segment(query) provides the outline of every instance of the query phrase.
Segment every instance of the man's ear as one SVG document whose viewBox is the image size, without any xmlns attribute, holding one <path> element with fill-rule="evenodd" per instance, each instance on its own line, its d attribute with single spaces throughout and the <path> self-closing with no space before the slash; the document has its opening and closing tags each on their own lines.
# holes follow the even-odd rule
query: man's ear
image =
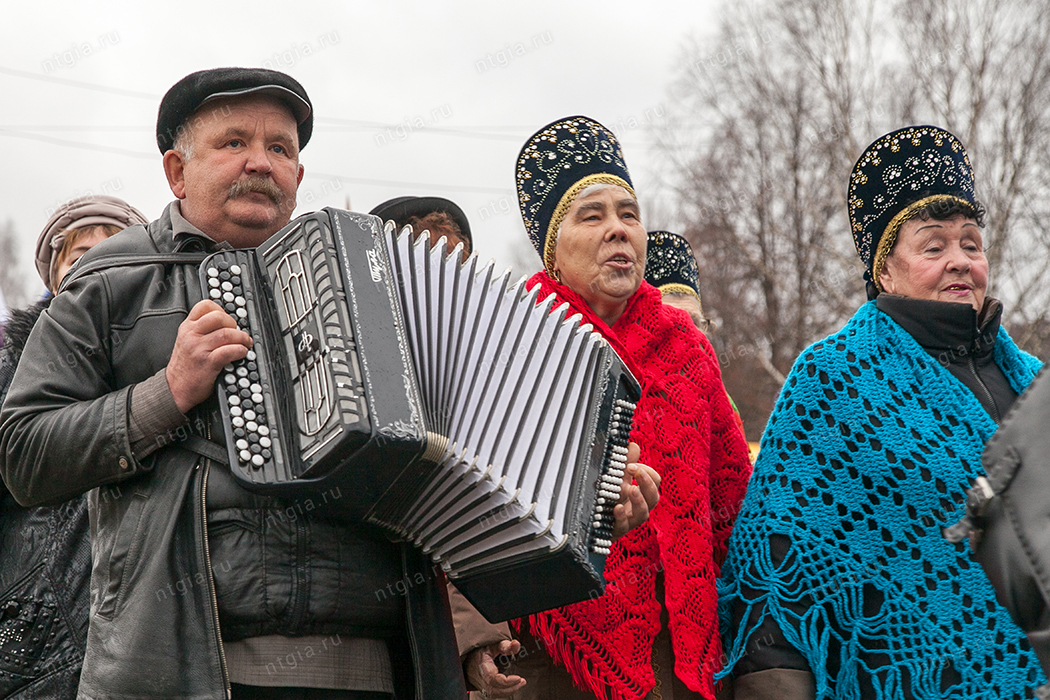
<svg viewBox="0 0 1050 700">
<path fill-rule="evenodd" d="M 297 186 L 302 183 L 301 182 L 304 176 L 304 172 L 305 172 L 304 168 L 302 164 L 298 165 Z"/>
<path fill-rule="evenodd" d="M 177 150 L 171 149 L 166 152 L 163 157 L 163 167 L 170 188 L 173 194 L 179 199 L 184 199 L 186 194 L 186 189 L 184 177 L 184 167 L 185 163 L 181 154 Z"/>
</svg>

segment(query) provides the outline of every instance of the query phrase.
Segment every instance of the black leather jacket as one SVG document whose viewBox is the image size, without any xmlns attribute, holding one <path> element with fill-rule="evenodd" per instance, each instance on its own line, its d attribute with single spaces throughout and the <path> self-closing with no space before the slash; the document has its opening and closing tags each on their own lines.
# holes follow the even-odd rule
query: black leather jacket
<svg viewBox="0 0 1050 700">
<path fill-rule="evenodd" d="M 91 559 L 86 498 L 80 496 L 58 506 L 23 508 L 0 484 L 0 697 L 10 700 L 45 698 L 52 700 L 70 700 L 76 696 L 87 633 Z M 6 394 L 29 333 L 48 301 L 43 301 L 23 310 L 14 311 L 4 327 L 4 338 L 0 353 L 0 405 Z"/>
<path fill-rule="evenodd" d="M 293 636 L 336 633 L 389 639 L 399 697 L 462 698 L 465 693 L 443 584 L 419 554 L 365 527 L 326 519 L 323 507 L 260 497 L 239 488 L 227 468 L 186 449 L 176 436 L 140 462 L 131 451 L 127 417 L 132 389 L 167 365 L 180 322 L 201 296 L 196 269 L 213 243 L 197 236 L 174 237 L 168 211 L 147 227 L 134 226 L 87 252 L 37 326 L 0 418 L 0 469 L 14 496 L 23 504 L 55 503 L 88 490 L 93 543 L 92 608 L 80 693 L 84 698 L 224 698 L 229 691 L 222 641 L 271 634 Z M 213 401 L 197 408 L 188 429 L 220 442 Z M 404 596 L 378 595 L 400 581 Z"/>
</svg>

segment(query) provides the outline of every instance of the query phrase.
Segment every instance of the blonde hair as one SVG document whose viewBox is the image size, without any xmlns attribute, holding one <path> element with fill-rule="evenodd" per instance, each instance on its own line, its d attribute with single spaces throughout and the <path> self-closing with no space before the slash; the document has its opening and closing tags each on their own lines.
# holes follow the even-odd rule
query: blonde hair
<svg viewBox="0 0 1050 700">
<path fill-rule="evenodd" d="M 108 238 L 125 229 L 114 224 L 96 224 L 58 232 L 55 236 L 64 235 L 61 249 L 56 252 L 51 269 L 56 269 L 69 257 L 79 240 L 100 230 Z M 61 280 L 56 281 L 52 281 L 56 288 Z"/>
</svg>

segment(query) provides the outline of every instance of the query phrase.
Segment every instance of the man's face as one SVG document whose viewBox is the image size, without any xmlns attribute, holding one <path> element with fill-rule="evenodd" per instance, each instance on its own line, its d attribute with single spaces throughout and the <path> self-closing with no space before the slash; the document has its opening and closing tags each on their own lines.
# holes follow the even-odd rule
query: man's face
<svg viewBox="0 0 1050 700">
<path fill-rule="evenodd" d="M 248 96 L 206 103 L 184 126 L 191 131 L 192 155 L 187 159 L 173 149 L 164 154 L 164 167 L 172 191 L 181 201 L 181 212 L 187 220 L 213 239 L 227 242 L 237 248 L 255 247 L 288 223 L 296 203 L 296 191 L 304 171 L 298 160 L 297 124 L 291 112 L 279 101 L 266 96 Z"/>
</svg>

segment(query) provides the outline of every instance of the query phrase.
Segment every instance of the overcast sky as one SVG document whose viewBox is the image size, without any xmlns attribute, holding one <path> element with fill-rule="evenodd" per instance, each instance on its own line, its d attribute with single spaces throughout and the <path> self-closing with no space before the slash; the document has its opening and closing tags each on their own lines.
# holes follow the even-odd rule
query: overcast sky
<svg viewBox="0 0 1050 700">
<path fill-rule="evenodd" d="M 285 71 L 301 81 L 313 100 L 316 118 L 313 137 L 301 156 L 307 174 L 300 188 L 298 214 L 331 205 L 366 211 L 387 198 L 406 194 L 446 196 L 460 204 L 471 221 L 477 252 L 510 266 L 528 249 L 514 193 L 513 165 L 524 140 L 544 124 L 564 116 L 583 113 L 604 123 L 620 136 L 643 207 L 653 198 L 660 157 L 652 145 L 651 127 L 667 112 L 668 89 L 687 37 L 712 35 L 715 6 L 689 1 L 580 3 L 552 0 L 521 2 L 288 2 L 78 2 L 6 3 L 0 34 L 0 140 L 4 155 L 0 172 L 0 221 L 13 220 L 21 241 L 20 264 L 28 276 L 36 237 L 55 206 L 75 196 L 91 193 L 120 196 L 154 219 L 170 199 L 153 133 L 160 96 L 190 71 L 230 65 L 267 67 Z M 649 228 L 666 225 L 659 217 L 664 206 L 650 206 Z"/>
</svg>

